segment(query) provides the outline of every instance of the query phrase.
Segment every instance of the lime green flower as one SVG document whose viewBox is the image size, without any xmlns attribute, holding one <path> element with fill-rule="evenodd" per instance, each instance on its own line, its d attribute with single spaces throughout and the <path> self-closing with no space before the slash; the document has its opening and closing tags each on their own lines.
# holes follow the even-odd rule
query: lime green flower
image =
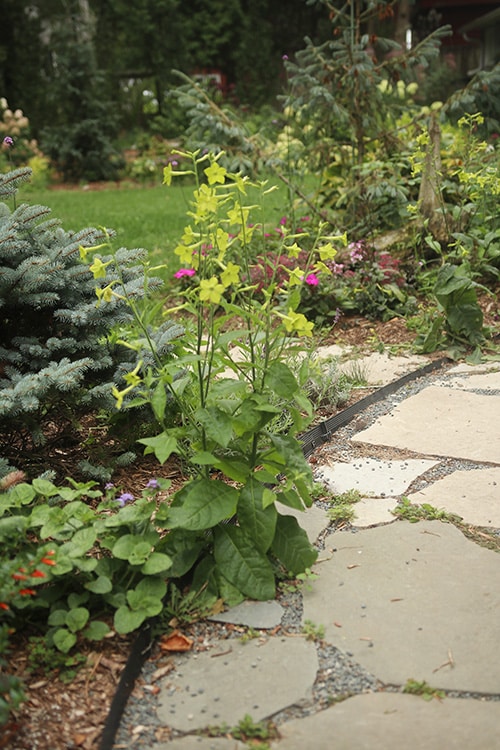
<svg viewBox="0 0 500 750">
<path fill-rule="evenodd" d="M 302 284 L 304 274 L 302 270 L 298 266 L 292 270 L 286 269 L 289 275 L 288 283 L 290 287 L 300 285 Z"/>
<path fill-rule="evenodd" d="M 99 257 L 95 257 L 93 264 L 88 269 L 93 273 L 94 279 L 105 278 L 106 276 L 106 270 L 107 266 L 111 264 L 113 260 L 110 260 L 105 263 L 104 264 Z"/>
<path fill-rule="evenodd" d="M 229 262 L 224 270 L 221 275 L 221 281 L 224 288 L 227 288 L 233 284 L 237 284 L 239 281 L 239 274 L 241 267 L 231 262 Z"/>
<path fill-rule="evenodd" d="M 299 254 L 301 251 L 301 249 L 296 242 L 292 244 L 294 245 L 289 246 L 285 246 L 287 253 L 290 258 L 298 258 Z"/>
<path fill-rule="evenodd" d="M 128 385 L 134 387 L 140 383 L 142 379 L 138 374 L 142 366 L 143 362 L 141 360 L 134 369 L 134 370 L 130 372 L 123 376 L 123 378 Z"/>
<path fill-rule="evenodd" d="M 298 336 L 312 336 L 313 322 L 308 320 L 303 314 L 294 312 L 290 307 L 286 316 L 285 315 L 278 313 L 283 319 L 286 330 L 291 333 L 297 333 Z"/>
<path fill-rule="evenodd" d="M 200 292 L 199 297 L 200 301 L 217 304 L 219 303 L 222 297 L 225 287 L 218 281 L 217 277 L 214 276 L 209 279 L 202 279 L 200 283 Z"/>
<path fill-rule="evenodd" d="M 213 185 L 217 183 L 224 184 L 227 170 L 215 162 L 211 164 L 211 166 L 205 169 L 204 172 L 208 179 L 209 185 Z"/>
<path fill-rule="evenodd" d="M 171 163 L 169 163 L 165 168 L 164 166 L 163 175 L 163 184 L 170 186 L 172 181 L 172 177 L 174 172 Z"/>
<path fill-rule="evenodd" d="M 219 248 L 218 260 L 222 261 L 226 252 L 229 242 L 229 234 L 221 228 L 219 226 L 217 229 L 214 244 Z"/>
<path fill-rule="evenodd" d="M 208 214 L 215 213 L 218 203 L 218 199 L 215 190 L 204 184 L 202 184 L 199 190 L 195 191 L 196 205 L 196 220 L 203 220 Z"/>
</svg>

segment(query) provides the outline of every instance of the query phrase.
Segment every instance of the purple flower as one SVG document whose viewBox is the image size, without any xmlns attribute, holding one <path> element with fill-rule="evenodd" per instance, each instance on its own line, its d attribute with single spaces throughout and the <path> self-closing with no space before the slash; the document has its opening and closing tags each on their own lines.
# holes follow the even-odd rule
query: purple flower
<svg viewBox="0 0 500 750">
<path fill-rule="evenodd" d="M 150 479 L 147 484 L 146 487 L 152 489 L 159 489 L 160 487 L 159 483 L 157 479 L 153 478 L 154 479 Z"/>
<path fill-rule="evenodd" d="M 116 497 L 116 501 L 122 508 L 128 502 L 130 502 L 134 500 L 134 495 L 130 493 L 122 493 L 117 499 Z"/>
<path fill-rule="evenodd" d="M 305 278 L 305 283 L 309 285 L 310 286 L 318 286 L 319 282 L 319 280 L 316 274 L 314 273 L 309 273 Z"/>
<path fill-rule="evenodd" d="M 105 484 L 104 489 L 106 490 L 110 490 L 114 488 L 114 484 L 111 482 L 109 482 Z"/>
<path fill-rule="evenodd" d="M 8 136 L 6 136 L 3 140 L 4 145 L 5 145 L 8 147 L 12 147 L 14 144 L 12 137 Z"/>
<path fill-rule="evenodd" d="M 282 59 L 283 61 L 287 61 L 289 59 L 287 54 L 283 54 Z"/>
<path fill-rule="evenodd" d="M 186 276 L 189 277 L 194 276 L 196 272 L 195 269 L 189 268 L 182 268 L 174 274 L 174 278 L 179 279 Z"/>
</svg>

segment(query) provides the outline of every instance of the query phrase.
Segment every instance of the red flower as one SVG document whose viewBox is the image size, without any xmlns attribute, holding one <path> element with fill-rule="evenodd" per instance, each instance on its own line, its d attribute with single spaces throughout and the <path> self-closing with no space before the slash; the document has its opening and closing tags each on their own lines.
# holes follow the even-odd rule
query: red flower
<svg viewBox="0 0 500 750">
<path fill-rule="evenodd" d="M 0 609 L 7 610 L 5 611 L 9 610 L 9 606 L 5 603 L 4 602 L 0 602 Z"/>
<path fill-rule="evenodd" d="M 14 580 L 27 580 L 27 576 L 23 574 L 19 573 L 15 573 L 11 575 Z"/>
<path fill-rule="evenodd" d="M 36 570 L 31 573 L 31 577 L 38 578 L 45 578 L 46 576 L 46 574 L 41 571 L 37 570 Z"/>
<path fill-rule="evenodd" d="M 53 560 L 44 557 L 41 559 L 41 563 L 51 566 L 55 566 L 56 564 L 57 563 Z M 49 554 L 48 552 L 47 554 Z"/>
<path fill-rule="evenodd" d="M 19 592 L 20 595 L 36 595 L 36 591 L 32 589 L 26 588 L 25 589 L 21 589 Z"/>
</svg>

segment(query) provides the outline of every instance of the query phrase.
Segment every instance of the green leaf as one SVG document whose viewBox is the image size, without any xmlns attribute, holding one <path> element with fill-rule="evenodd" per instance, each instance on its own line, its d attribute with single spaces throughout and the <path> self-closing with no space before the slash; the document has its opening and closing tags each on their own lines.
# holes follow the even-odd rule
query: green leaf
<svg viewBox="0 0 500 750">
<path fill-rule="evenodd" d="M 105 623 L 96 619 L 95 621 L 90 622 L 86 629 L 83 631 L 83 635 L 88 639 L 98 641 L 103 639 L 110 631 L 109 626 Z"/>
<path fill-rule="evenodd" d="M 202 530 L 214 527 L 217 523 L 234 515 L 238 500 L 238 493 L 236 489 L 219 480 L 200 479 L 189 483 L 177 493 L 174 503 L 171 508 L 168 521 L 170 529 L 183 528 L 190 530 Z"/>
<path fill-rule="evenodd" d="M 151 596 L 145 596 L 135 590 L 127 592 L 127 601 L 131 610 L 144 612 L 147 617 L 153 617 L 159 614 L 163 608 L 163 603 L 161 599 Z"/>
<path fill-rule="evenodd" d="M 145 575 L 152 575 L 166 571 L 172 566 L 172 560 L 168 555 L 157 552 L 152 552 L 149 557 L 141 568 L 141 572 Z"/>
<path fill-rule="evenodd" d="M 289 398 L 297 391 L 299 387 L 296 379 L 289 367 L 282 362 L 277 361 L 270 364 L 265 376 L 265 384 L 280 397 Z"/>
<path fill-rule="evenodd" d="M 155 456 L 161 464 L 164 464 L 171 454 L 177 451 L 177 442 L 176 438 L 164 432 L 157 436 L 150 438 L 145 438 L 138 440 L 138 442 L 144 444 L 146 447 L 144 454 L 154 453 Z"/>
<path fill-rule="evenodd" d="M 7 495 L 11 507 L 29 504 L 35 497 L 36 493 L 33 487 L 27 483 L 20 483 L 12 488 Z"/>
<path fill-rule="evenodd" d="M 147 534 L 128 534 L 121 536 L 113 546 L 111 551 L 114 557 L 120 559 L 127 560 L 133 565 L 143 564 L 152 552 L 152 548 L 160 536 L 155 532 L 150 532 Z"/>
<path fill-rule="evenodd" d="M 69 610 L 66 616 L 65 624 L 66 624 L 70 631 L 74 633 L 82 629 L 86 624 L 89 618 L 90 614 L 88 609 L 82 607 L 78 607 Z"/>
<path fill-rule="evenodd" d="M 39 478 L 35 478 L 32 482 L 33 489 L 35 490 L 37 494 L 48 497 L 54 496 L 59 494 L 58 488 L 50 481 Z"/>
<path fill-rule="evenodd" d="M 8 541 L 13 542 L 13 540 L 21 535 L 24 537 L 24 533 L 28 525 L 28 518 L 23 516 L 12 516 L 0 519 L 0 541 Z"/>
<path fill-rule="evenodd" d="M 208 439 L 225 448 L 230 444 L 233 432 L 232 425 L 232 419 L 230 415 L 215 406 L 213 407 L 201 408 L 196 411 L 195 418 L 204 428 Z"/>
<path fill-rule="evenodd" d="M 93 547 L 97 538 L 97 532 L 94 527 L 80 529 L 73 534 L 72 538 L 61 547 L 61 551 L 66 554 L 71 558 L 82 557 Z"/>
<path fill-rule="evenodd" d="M 124 605 L 117 609 L 114 616 L 114 626 L 118 634 L 124 634 L 129 633 L 140 627 L 147 618 L 147 614 L 143 610 L 136 611 L 132 611 L 128 606 Z"/>
<path fill-rule="evenodd" d="M 75 644 L 77 640 L 76 635 L 63 628 L 61 628 L 54 633 L 53 638 L 53 642 L 57 649 L 64 653 L 68 653 Z"/>
<path fill-rule="evenodd" d="M 286 506 L 300 511 L 304 510 L 304 505 L 300 497 L 294 489 L 289 489 L 277 493 L 276 500 L 280 502 Z"/>
<path fill-rule="evenodd" d="M 261 551 L 254 546 L 246 534 L 239 527 L 227 525 L 218 527 L 215 534 L 214 556 L 221 574 L 237 589 L 250 598 L 258 600 L 264 600 L 273 599 L 275 595 L 275 586 L 274 573 L 269 560 Z"/>
<path fill-rule="evenodd" d="M 68 610 L 64 609 L 57 609 L 52 611 L 49 616 L 47 621 L 49 625 L 54 626 L 62 626 L 66 624 L 66 618 Z"/>
<path fill-rule="evenodd" d="M 97 594 L 101 594 L 108 593 L 113 589 L 112 582 L 107 576 L 99 576 L 96 579 L 85 584 L 85 588 L 93 593 Z"/>
<path fill-rule="evenodd" d="M 150 403 L 156 418 L 161 423 L 164 416 L 167 402 L 167 398 L 166 391 L 164 384 L 160 381 L 155 388 L 151 397 Z"/>
<path fill-rule="evenodd" d="M 262 553 L 266 553 L 270 547 L 274 536 L 277 516 L 277 512 L 274 503 L 265 508 L 263 502 L 264 492 L 269 492 L 258 482 L 251 478 L 241 490 L 237 511 L 240 528 L 249 536 L 254 544 Z"/>
<path fill-rule="evenodd" d="M 272 551 L 289 572 L 295 575 L 302 573 L 313 565 L 317 557 L 317 551 L 311 544 L 308 539 L 306 532 L 300 527 L 295 517 L 291 516 L 278 515 L 275 536 L 272 545 Z"/>
<path fill-rule="evenodd" d="M 153 597 L 161 599 L 166 595 L 167 587 L 165 581 L 160 578 L 152 577 L 144 577 L 138 584 L 135 589 L 140 595 Z"/>
</svg>

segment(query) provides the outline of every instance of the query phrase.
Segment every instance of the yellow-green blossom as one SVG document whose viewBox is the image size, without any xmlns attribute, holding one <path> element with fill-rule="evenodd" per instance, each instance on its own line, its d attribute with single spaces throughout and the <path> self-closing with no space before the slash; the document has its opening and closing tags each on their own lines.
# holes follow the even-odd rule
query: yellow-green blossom
<svg viewBox="0 0 500 750">
<path fill-rule="evenodd" d="M 287 269 L 289 276 L 288 280 L 289 286 L 294 286 L 302 284 L 304 274 L 302 269 L 298 267 L 291 270 Z"/>
<path fill-rule="evenodd" d="M 230 226 L 241 225 L 245 225 L 247 222 L 249 214 L 249 208 L 242 208 L 237 205 L 231 209 L 227 211 L 227 216 Z"/>
<path fill-rule="evenodd" d="M 296 242 L 292 244 L 294 245 L 289 246 L 285 246 L 287 253 L 290 258 L 298 258 L 299 254 L 301 251 L 301 249 Z"/>
<path fill-rule="evenodd" d="M 94 279 L 105 278 L 106 276 L 106 270 L 107 266 L 111 264 L 113 260 L 110 260 L 105 263 L 98 257 L 96 257 L 93 262 L 93 264 L 88 269 L 93 273 Z"/>
<path fill-rule="evenodd" d="M 216 233 L 215 240 L 214 244 L 219 248 L 218 260 L 222 262 L 229 243 L 229 234 L 220 227 L 218 227 Z"/>
<path fill-rule="evenodd" d="M 208 179 L 209 185 L 213 185 L 217 183 L 224 184 L 227 172 L 225 168 L 214 162 L 211 166 L 205 169 L 204 172 Z"/>
<path fill-rule="evenodd" d="M 217 210 L 218 200 L 215 190 L 204 184 L 202 184 L 199 190 L 195 190 L 196 208 L 196 219 L 201 220 L 206 218 L 207 214 L 213 213 Z"/>
<path fill-rule="evenodd" d="M 142 379 L 138 374 L 142 366 L 143 362 L 141 360 L 134 369 L 134 370 L 124 375 L 123 378 L 128 385 L 134 387 L 140 383 Z"/>
<path fill-rule="evenodd" d="M 239 274 L 241 267 L 231 262 L 229 262 L 224 270 L 221 275 L 221 281 L 224 288 L 228 287 L 239 282 Z"/>
<path fill-rule="evenodd" d="M 189 264 L 191 263 L 194 267 L 196 257 L 193 253 L 193 246 L 187 246 L 183 244 L 179 244 L 174 250 L 174 254 L 175 254 L 179 257 L 182 264 Z"/>
<path fill-rule="evenodd" d="M 122 407 L 124 396 L 130 392 L 135 386 L 131 385 L 120 392 L 115 385 L 112 389 L 112 394 L 116 400 L 116 407 L 118 410 Z"/>
<path fill-rule="evenodd" d="M 303 314 L 294 312 L 290 307 L 287 314 L 287 316 L 281 315 L 283 319 L 286 330 L 291 333 L 297 333 L 298 336 L 312 336 L 313 322 L 308 320 Z"/>
<path fill-rule="evenodd" d="M 200 288 L 199 299 L 203 302 L 218 304 L 220 301 L 224 292 L 225 288 L 215 276 L 214 276 L 209 279 L 202 279 L 200 283 Z"/>
</svg>

